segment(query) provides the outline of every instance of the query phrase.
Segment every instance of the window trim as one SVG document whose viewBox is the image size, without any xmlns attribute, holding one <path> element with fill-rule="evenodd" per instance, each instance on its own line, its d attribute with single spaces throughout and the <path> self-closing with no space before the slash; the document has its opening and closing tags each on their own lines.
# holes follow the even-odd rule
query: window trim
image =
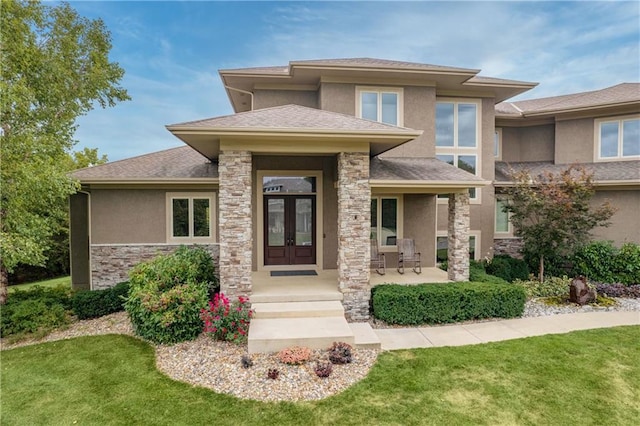
<svg viewBox="0 0 640 426">
<path fill-rule="evenodd" d="M 474 244 L 474 258 L 469 260 L 480 260 L 481 236 L 481 231 L 477 230 L 469 230 L 469 237 L 475 237 Z M 435 260 L 438 264 L 437 256 L 438 246 L 438 238 L 444 237 L 448 237 L 448 231 L 437 231 L 435 238 Z"/>
<path fill-rule="evenodd" d="M 434 139 L 435 153 L 436 157 L 439 155 L 454 155 L 454 166 L 457 167 L 458 159 L 459 155 L 474 155 L 476 158 L 476 169 L 475 176 L 482 177 L 481 171 L 483 162 L 482 151 L 482 100 L 471 98 L 460 98 L 438 97 L 435 103 L 453 103 L 454 105 L 461 104 L 476 104 L 476 147 L 459 147 L 457 138 L 454 136 L 454 146 L 440 147 L 436 145 Z M 475 197 L 469 199 L 471 204 L 482 204 L 482 188 L 475 188 Z M 458 125 L 457 116 L 457 106 L 454 109 L 454 134 L 457 135 L 457 129 Z M 437 197 L 437 204 L 444 204 L 448 202 L 448 197 Z M 434 122 L 435 127 L 438 124 Z M 435 117 L 435 109 L 434 111 L 434 119 Z"/>
<path fill-rule="evenodd" d="M 494 149 L 493 151 L 495 160 L 500 161 L 502 160 L 503 150 L 503 143 L 502 128 L 495 128 L 494 131 Z M 497 155 L 496 152 L 496 135 L 497 137 Z"/>
<path fill-rule="evenodd" d="M 381 234 L 380 230 L 382 222 L 382 210 L 380 207 L 382 199 L 393 199 L 397 200 L 397 206 L 396 217 L 397 221 L 396 238 L 403 238 L 403 218 L 404 214 L 403 203 L 403 198 L 402 194 L 390 194 L 376 195 L 372 194 L 370 198 L 371 200 L 375 199 L 378 200 L 377 216 L 376 221 L 377 225 L 376 234 L 378 238 L 378 244 L 380 252 L 397 252 L 397 245 L 385 245 L 380 239 Z"/>
<path fill-rule="evenodd" d="M 497 196 L 494 205 L 494 235 L 501 238 L 506 237 L 513 236 L 513 226 L 511 222 L 511 213 L 507 211 L 507 231 L 498 231 L 497 226 L 498 213 L 498 209 L 499 201 L 504 202 L 510 201 L 505 197 Z"/>
<path fill-rule="evenodd" d="M 395 126 L 400 127 L 404 127 L 404 89 L 400 87 L 369 86 L 368 86 L 356 86 L 356 97 L 355 101 L 356 107 L 356 117 L 363 119 L 362 118 L 362 93 L 368 92 L 369 93 L 378 93 L 378 118 L 377 122 L 390 125 L 395 125 L 393 124 L 381 122 L 381 117 L 382 111 L 381 106 L 382 98 L 381 94 L 386 93 L 392 93 L 397 95 L 398 102 L 397 109 L 397 123 Z"/>
<path fill-rule="evenodd" d="M 640 120 L 640 114 L 618 116 L 595 119 L 594 122 L 594 158 L 597 162 L 620 161 L 628 161 L 640 159 L 640 155 L 628 156 L 623 156 L 623 122 L 635 120 Z M 606 123 L 617 123 L 618 127 L 618 134 L 617 155 L 610 157 L 601 157 L 601 126 Z"/>
<path fill-rule="evenodd" d="M 166 192 L 166 237 L 167 243 L 215 243 L 217 237 L 216 206 L 216 193 L 208 192 Z M 210 236 L 197 237 L 193 235 L 193 199 L 209 199 L 209 222 Z M 189 236 L 181 237 L 177 237 L 173 235 L 173 199 L 189 199 Z"/>
</svg>

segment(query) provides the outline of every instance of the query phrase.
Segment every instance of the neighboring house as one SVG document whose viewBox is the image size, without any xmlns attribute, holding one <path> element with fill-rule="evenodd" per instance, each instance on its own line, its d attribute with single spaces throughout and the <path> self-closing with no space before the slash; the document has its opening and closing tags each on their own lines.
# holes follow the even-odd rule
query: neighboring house
<svg viewBox="0 0 640 426">
<path fill-rule="evenodd" d="M 219 73 L 236 114 L 167 126 L 186 146 L 76 171 L 83 190 L 71 198 L 72 282 L 78 288 L 104 288 L 125 279 L 130 266 L 159 252 L 169 251 L 181 244 L 202 244 L 211 251 L 219 269 L 222 291 L 230 295 L 252 294 L 252 271 L 308 267 L 336 271 L 347 319 L 360 320 L 368 318 L 370 289 L 369 239 L 376 238 L 391 267 L 396 264 L 396 238 L 414 238 L 426 266 L 436 266 L 437 257 L 448 260 L 450 280 L 468 280 L 469 251 L 475 259 L 493 254 L 494 241 L 501 252 L 514 245 L 510 227 L 497 209 L 496 190 L 507 183 L 506 166 L 556 167 L 571 162 L 594 163 L 600 196 L 609 196 L 622 209 L 604 236 L 621 242 L 625 237 L 640 243 L 634 212 L 639 207 L 638 136 L 640 97 L 638 84 L 616 86 L 603 91 L 511 103 L 503 102 L 532 88 L 536 83 L 481 77 L 478 70 L 365 58 L 289 62 L 288 66 L 223 70 Z M 611 135 L 618 125 L 617 151 Z M 602 160 L 612 167 L 599 172 Z"/>
</svg>

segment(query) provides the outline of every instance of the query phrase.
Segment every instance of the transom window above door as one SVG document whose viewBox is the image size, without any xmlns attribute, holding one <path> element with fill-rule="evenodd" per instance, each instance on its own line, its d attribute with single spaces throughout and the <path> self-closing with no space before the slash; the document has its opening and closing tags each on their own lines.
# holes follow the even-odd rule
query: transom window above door
<svg viewBox="0 0 640 426">
<path fill-rule="evenodd" d="M 316 177 L 310 176 L 264 176 L 262 181 L 263 187 L 263 193 L 268 194 L 277 193 L 298 194 L 312 194 L 317 192 L 316 187 Z"/>
<path fill-rule="evenodd" d="M 403 111 L 402 107 L 403 101 L 403 90 L 398 88 L 357 87 L 356 92 L 357 96 L 356 103 L 357 116 L 361 118 L 393 125 L 398 126 L 402 126 L 403 117 L 402 119 Z"/>
</svg>

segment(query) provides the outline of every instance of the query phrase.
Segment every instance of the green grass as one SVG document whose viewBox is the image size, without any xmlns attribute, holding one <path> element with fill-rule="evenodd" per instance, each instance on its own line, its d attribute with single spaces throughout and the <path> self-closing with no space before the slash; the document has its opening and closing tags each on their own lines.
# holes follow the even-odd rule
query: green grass
<svg viewBox="0 0 640 426">
<path fill-rule="evenodd" d="M 1 408 L 2 423 L 19 425 L 62 424 L 246 425 L 337 425 L 510 424 L 553 425 L 582 424 L 633 425 L 640 416 L 640 326 L 574 332 L 473 346 L 383 352 L 367 378 L 345 392 L 322 401 L 298 403 L 265 403 L 241 400 L 171 380 L 155 369 L 153 347 L 133 338 L 115 335 L 82 338 L 2 351 Z"/>
<path fill-rule="evenodd" d="M 16 290 L 27 290 L 35 286 L 52 287 L 62 286 L 69 287 L 71 286 L 71 280 L 70 276 L 61 277 L 52 279 L 35 282 L 16 285 L 12 285 L 8 287 L 9 292 L 12 292 Z"/>
</svg>

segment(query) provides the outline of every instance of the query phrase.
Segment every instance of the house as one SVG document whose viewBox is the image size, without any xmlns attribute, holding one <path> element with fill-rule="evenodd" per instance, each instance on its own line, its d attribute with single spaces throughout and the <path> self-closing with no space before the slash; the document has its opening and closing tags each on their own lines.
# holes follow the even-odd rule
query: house
<svg viewBox="0 0 640 426">
<path fill-rule="evenodd" d="M 71 198 L 72 283 L 75 288 L 104 288 L 126 279 L 127 271 L 134 263 L 183 244 L 201 244 L 211 251 L 219 270 L 222 291 L 231 296 L 252 294 L 252 275 L 260 271 L 310 269 L 334 272 L 347 318 L 354 322 L 369 318 L 370 279 L 370 238 L 376 239 L 390 266 L 396 265 L 397 238 L 413 238 L 422 253 L 423 266 L 432 267 L 441 259 L 449 262 L 448 279 L 456 281 L 469 279 L 469 256 L 477 259 L 519 247 L 501 210 L 500 189 L 509 184 L 507 167 L 557 168 L 573 162 L 584 163 L 595 172 L 599 198 L 609 197 L 620 209 L 611 228 L 597 231 L 600 238 L 640 242 L 636 212 L 640 206 L 640 85 L 624 84 L 599 91 L 510 103 L 506 100 L 537 86 L 533 83 L 479 76 L 480 70 L 366 58 L 292 61 L 286 66 L 223 70 L 219 72 L 235 114 L 166 126 L 185 146 L 75 171 L 83 189 Z"/>
</svg>

